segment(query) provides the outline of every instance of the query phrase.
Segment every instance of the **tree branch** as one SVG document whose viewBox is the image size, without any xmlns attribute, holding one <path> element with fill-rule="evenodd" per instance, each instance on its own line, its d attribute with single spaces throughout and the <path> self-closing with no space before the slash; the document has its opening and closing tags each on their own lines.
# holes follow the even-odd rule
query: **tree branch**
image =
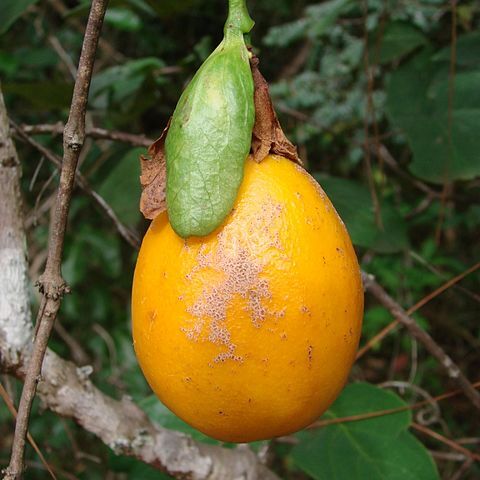
<svg viewBox="0 0 480 480">
<path fill-rule="evenodd" d="M 94 127 L 86 128 L 85 135 L 97 139 L 102 139 L 122 142 L 136 146 L 144 147 L 148 148 L 153 142 L 153 140 L 148 138 L 143 135 L 137 135 L 119 131 L 108 130 Z M 58 135 L 62 133 L 64 128 L 63 124 L 61 122 L 54 124 L 24 125 L 20 125 L 19 129 L 26 134 L 47 134 Z"/>
<path fill-rule="evenodd" d="M 4 332 L 5 347 L 1 349 L 1 358 L 9 364 L 16 365 L 20 361 L 19 352 L 29 352 L 33 329 L 31 324 L 30 307 L 28 292 L 28 265 L 26 255 L 26 240 L 23 225 L 23 212 L 20 185 L 21 170 L 16 150 L 10 137 L 8 120 L 2 93 L 0 87 L 0 331 Z"/>
<path fill-rule="evenodd" d="M 69 289 L 61 275 L 61 262 L 68 215 L 78 160 L 85 139 L 85 115 L 96 50 L 108 0 L 93 0 L 88 20 L 81 52 L 69 117 L 64 131 L 63 142 L 64 153 L 57 196 L 51 219 L 48 253 L 45 270 L 38 282 L 39 288 L 43 296 L 37 318 L 36 336 L 26 375 L 18 410 L 10 462 L 5 475 L 6 480 L 22 479 L 24 466 L 24 451 L 30 413 L 49 338 L 60 306 L 62 297 Z"/>
<path fill-rule="evenodd" d="M 373 276 L 363 273 L 362 276 L 365 289 L 371 293 L 378 301 L 388 309 L 398 322 L 405 326 L 411 335 L 425 346 L 427 350 L 440 364 L 451 379 L 455 381 L 476 408 L 480 409 L 480 393 L 475 389 L 456 364 L 426 331 L 422 329 L 393 298 L 374 280 Z"/>
</svg>

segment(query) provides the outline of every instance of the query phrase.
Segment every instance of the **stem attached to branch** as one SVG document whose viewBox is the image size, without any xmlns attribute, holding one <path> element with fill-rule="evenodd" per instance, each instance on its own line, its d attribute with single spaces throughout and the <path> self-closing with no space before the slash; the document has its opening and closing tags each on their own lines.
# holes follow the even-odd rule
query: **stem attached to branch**
<svg viewBox="0 0 480 480">
<path fill-rule="evenodd" d="M 70 290 L 61 276 L 61 264 L 64 240 L 71 197 L 73 190 L 76 168 L 85 137 L 85 114 L 96 51 L 108 0 L 93 0 L 85 33 L 68 121 L 64 131 L 64 153 L 59 185 L 51 220 L 48 253 L 45 270 L 38 282 L 39 288 L 43 296 L 37 317 L 36 336 L 31 357 L 28 366 L 19 406 L 10 462 L 5 474 L 4 480 L 18 480 L 23 476 L 25 441 L 31 408 L 40 376 L 43 360 L 49 339 L 61 301 L 62 296 Z"/>
</svg>

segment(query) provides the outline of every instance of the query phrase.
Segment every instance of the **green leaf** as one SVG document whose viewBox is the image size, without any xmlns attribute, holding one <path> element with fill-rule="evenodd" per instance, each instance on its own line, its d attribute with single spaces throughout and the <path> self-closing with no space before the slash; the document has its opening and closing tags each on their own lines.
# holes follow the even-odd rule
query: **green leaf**
<svg viewBox="0 0 480 480">
<path fill-rule="evenodd" d="M 405 411 L 366 420 L 341 423 L 320 428 L 316 430 L 298 433 L 300 443 L 293 448 L 292 457 L 295 464 L 313 478 L 320 480 L 362 480 L 366 478 L 370 480 L 438 480 L 439 476 L 434 463 L 427 450 L 407 430 L 411 420 L 411 412 Z M 333 419 L 404 406 L 404 402 L 399 397 L 392 393 L 366 383 L 357 383 L 347 386 L 335 403 L 325 415 L 325 419 Z"/>
<path fill-rule="evenodd" d="M 460 67 L 471 67 L 480 68 L 480 55 L 478 54 L 480 47 L 480 32 L 475 31 L 460 36 L 457 41 L 455 54 L 456 58 L 456 64 Z M 449 63 L 451 58 L 451 46 L 448 46 L 435 54 L 432 59 L 437 62 L 444 62 Z"/>
<path fill-rule="evenodd" d="M 326 34 L 335 23 L 338 17 L 346 11 L 353 4 L 352 0 L 330 0 L 316 5 L 312 5 L 306 8 L 304 17 L 285 24 L 270 28 L 264 39 L 265 45 L 284 47 L 306 36 L 313 38 L 318 38 Z"/>
<path fill-rule="evenodd" d="M 464 71 L 455 74 L 453 106 L 449 117 L 449 72 L 447 64 L 434 64 L 429 50 L 425 50 L 393 73 L 387 88 L 387 111 L 394 125 L 404 130 L 413 153 L 413 160 L 408 168 L 417 176 L 434 183 L 442 183 L 447 180 L 469 180 L 480 174 L 480 137 L 477 132 L 480 121 L 480 70 Z"/>
<path fill-rule="evenodd" d="M 98 193 L 110 204 L 120 220 L 130 227 L 134 227 L 140 219 L 139 206 L 139 202 L 141 191 L 139 179 L 140 171 L 139 159 L 140 155 L 145 153 L 145 149 L 141 148 L 132 149 L 120 159 L 100 187 Z"/>
<path fill-rule="evenodd" d="M 10 54 L 6 52 L 0 52 L 0 72 L 8 76 L 13 74 L 17 72 L 20 63 L 18 58 L 16 55 Z"/>
<path fill-rule="evenodd" d="M 104 275 L 112 279 L 117 278 L 121 274 L 122 268 L 122 261 L 120 253 L 120 242 L 118 236 L 112 233 L 102 232 L 98 232 L 88 225 L 82 225 L 76 232 L 72 242 L 67 245 L 65 259 L 62 265 L 62 271 L 66 280 L 71 286 L 75 286 L 84 281 L 88 274 L 89 267 L 95 266 Z M 88 256 L 84 255 L 87 250 L 89 252 Z"/>
<path fill-rule="evenodd" d="M 2 84 L 2 88 L 5 93 L 10 93 L 21 97 L 28 101 L 33 107 L 39 110 L 50 110 L 67 108 L 70 104 L 73 91 L 73 84 L 62 83 L 51 81 L 41 81 L 39 82 L 18 82 L 12 83 L 8 82 Z"/>
<path fill-rule="evenodd" d="M 195 11 L 197 5 L 201 4 L 201 0 L 184 0 L 180 1 L 176 0 L 145 0 L 148 4 L 156 13 L 159 17 L 163 18 L 167 18 L 184 13 L 190 11 Z"/>
<path fill-rule="evenodd" d="M 307 7 L 306 14 L 312 19 L 310 28 L 309 29 L 309 36 L 317 38 L 325 34 L 334 24 L 340 15 L 344 13 L 353 4 L 352 0 L 331 0 L 326 2 L 322 2 L 318 4 Z"/>
<path fill-rule="evenodd" d="M 220 225 L 233 206 L 243 175 L 244 162 L 249 152 L 254 119 L 253 82 L 247 51 L 242 36 L 239 31 L 233 38 L 227 36 L 200 68 L 180 98 L 174 113 L 165 143 L 167 170 L 167 205 L 170 223 L 179 236 L 207 235 Z"/>
<path fill-rule="evenodd" d="M 147 108 L 156 104 L 157 91 L 152 85 L 156 76 L 156 70 L 165 66 L 163 61 L 154 57 L 144 57 L 105 69 L 94 76 L 92 82 L 88 104 L 98 110 L 109 110 L 117 116 L 117 121 L 121 124 L 125 123 L 125 129 L 141 113 Z"/>
<path fill-rule="evenodd" d="M 139 16 L 130 10 L 126 8 L 111 8 L 106 11 L 105 17 L 105 22 L 111 25 L 119 30 L 128 31 L 139 31 L 142 27 L 142 23 Z"/>
<path fill-rule="evenodd" d="M 421 46 L 426 44 L 429 40 L 419 30 L 409 23 L 401 22 L 391 22 L 386 28 L 381 40 L 378 62 L 382 63 L 386 63 L 397 60 Z M 371 53 L 374 59 L 376 45 L 371 45 Z"/>
<path fill-rule="evenodd" d="M 0 35 L 5 33 L 10 27 L 24 12 L 28 7 L 36 3 L 39 0 L 2 0 L 0 3 Z"/>
<path fill-rule="evenodd" d="M 268 46 L 275 46 L 284 47 L 302 38 L 307 30 L 309 24 L 307 19 L 303 18 L 291 22 L 270 28 L 266 36 L 264 37 L 263 42 Z"/>
<path fill-rule="evenodd" d="M 376 224 L 374 208 L 368 188 L 360 183 L 352 180 L 315 174 L 315 176 L 327 194 L 345 223 L 354 244 L 370 248 L 382 253 L 388 253 L 398 251 L 408 246 L 408 241 L 405 222 L 389 200 L 380 199 L 380 208 L 383 228 L 379 228 Z"/>
</svg>

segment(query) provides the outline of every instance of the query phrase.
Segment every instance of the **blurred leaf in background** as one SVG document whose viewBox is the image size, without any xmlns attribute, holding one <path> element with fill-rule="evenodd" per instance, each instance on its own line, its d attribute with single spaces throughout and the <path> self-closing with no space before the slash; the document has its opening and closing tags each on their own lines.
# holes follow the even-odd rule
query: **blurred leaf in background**
<svg viewBox="0 0 480 480">
<path fill-rule="evenodd" d="M 293 449 L 291 455 L 295 464 L 315 479 L 322 480 L 326 478 L 334 480 L 343 480 L 349 478 L 380 480 L 436 480 L 440 478 L 431 456 L 422 444 L 407 430 L 411 422 L 411 412 L 405 411 L 370 419 L 327 426 L 298 434 L 300 442 Z M 365 383 L 354 383 L 346 388 L 328 411 L 322 418 L 326 420 L 346 418 L 346 417 L 405 406 L 404 402 L 394 394 Z"/>
</svg>

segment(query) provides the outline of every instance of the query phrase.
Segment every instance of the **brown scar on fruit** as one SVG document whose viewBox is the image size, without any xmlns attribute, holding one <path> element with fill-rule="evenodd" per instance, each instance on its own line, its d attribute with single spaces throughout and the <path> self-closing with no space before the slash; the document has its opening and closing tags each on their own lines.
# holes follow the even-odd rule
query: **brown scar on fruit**
<svg viewBox="0 0 480 480">
<path fill-rule="evenodd" d="M 288 139 L 285 135 L 281 127 L 273 107 L 273 104 L 270 97 L 268 84 L 259 69 L 259 59 L 253 54 L 250 63 L 254 84 L 255 121 L 252 134 L 252 143 L 251 147 L 254 160 L 260 163 L 268 154 L 276 154 L 287 158 L 301 165 L 302 163 L 298 155 L 297 148 Z"/>
<path fill-rule="evenodd" d="M 308 358 L 309 368 L 313 367 L 312 366 L 313 355 L 313 351 L 314 347 L 311 345 L 309 345 L 308 348 L 307 352 Z"/>
<path fill-rule="evenodd" d="M 216 284 L 206 286 L 193 304 L 187 307 L 187 312 L 193 317 L 194 321 L 189 321 L 190 326 L 180 328 L 190 341 L 208 341 L 225 349 L 214 358 L 214 363 L 224 362 L 228 360 L 243 361 L 243 357 L 236 354 L 236 344 L 232 342 L 231 333 L 225 323 L 227 316 L 227 309 L 233 299 L 237 295 L 246 300 L 244 309 L 249 313 L 250 320 L 255 328 L 261 328 L 268 315 L 280 316 L 282 312 L 270 312 L 264 304 L 265 300 L 271 298 L 271 293 L 268 281 L 261 277 L 265 262 L 255 257 L 251 254 L 247 240 L 240 241 L 233 249 L 230 232 L 231 228 L 228 224 L 217 236 L 218 240 L 218 245 L 215 251 L 205 252 L 205 248 L 200 248 L 197 254 L 197 263 L 188 275 L 192 277 L 202 269 L 209 268 L 217 271 L 223 274 L 223 279 Z M 260 213 L 256 221 L 264 224 L 270 228 L 275 219 L 279 217 L 282 207 L 272 201 L 266 201 L 260 208 Z"/>
</svg>

